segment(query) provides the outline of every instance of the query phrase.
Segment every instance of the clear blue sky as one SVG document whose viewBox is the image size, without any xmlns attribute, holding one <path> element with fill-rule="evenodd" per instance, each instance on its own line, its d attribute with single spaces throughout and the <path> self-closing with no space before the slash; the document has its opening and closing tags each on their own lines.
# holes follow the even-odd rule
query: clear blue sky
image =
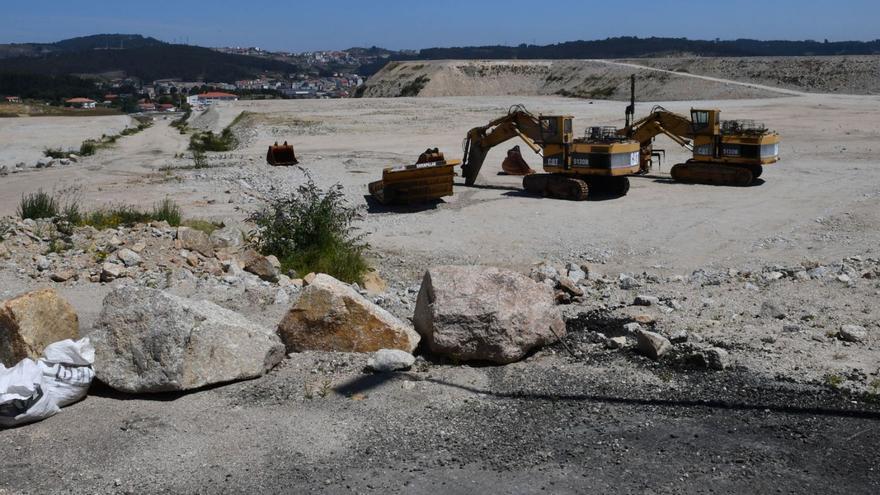
<svg viewBox="0 0 880 495">
<path fill-rule="evenodd" d="M 724 39 L 747 38 L 764 39 L 871 40 L 880 38 L 880 0 L 797 1 L 793 0 L 667 0 L 606 0 L 602 1 L 484 0 L 323 0 L 286 2 L 282 0 L 145 1 L 67 0 L 33 1 L 4 1 L 0 42 L 49 42 L 76 36 L 103 33 L 143 34 L 165 40 L 208 46 L 258 46 L 265 49 L 299 51 L 376 45 L 395 49 L 493 44 L 548 43 L 581 39 L 590 40 L 622 35 L 686 37 L 693 39 Z"/>
</svg>

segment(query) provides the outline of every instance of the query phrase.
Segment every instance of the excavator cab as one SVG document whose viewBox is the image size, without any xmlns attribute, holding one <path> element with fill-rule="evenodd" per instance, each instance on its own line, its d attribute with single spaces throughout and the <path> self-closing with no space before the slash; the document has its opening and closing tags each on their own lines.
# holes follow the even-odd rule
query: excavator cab
<svg viewBox="0 0 880 495">
<path fill-rule="evenodd" d="M 540 116 L 539 118 L 541 129 L 541 138 L 543 144 L 570 144 L 573 139 L 573 133 L 572 116 Z"/>
<path fill-rule="evenodd" d="M 720 134 L 720 111 L 716 109 L 709 110 L 701 109 L 691 109 L 691 120 L 694 135 L 715 136 Z"/>
</svg>

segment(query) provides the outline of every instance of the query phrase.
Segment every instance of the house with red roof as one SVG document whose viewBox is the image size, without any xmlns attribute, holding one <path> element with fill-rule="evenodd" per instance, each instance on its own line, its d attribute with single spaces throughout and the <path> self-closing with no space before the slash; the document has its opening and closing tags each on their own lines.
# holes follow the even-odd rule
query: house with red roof
<svg viewBox="0 0 880 495">
<path fill-rule="evenodd" d="M 93 109 L 96 105 L 96 101 L 88 98 L 78 97 L 66 100 L 65 103 L 69 106 L 76 107 L 74 108 Z"/>
<path fill-rule="evenodd" d="M 6 96 L 5 99 L 6 102 L 11 104 L 12 103 L 21 103 L 21 101 L 20 97 L 16 96 Z"/>
<path fill-rule="evenodd" d="M 238 96 L 234 94 L 222 92 L 207 92 L 204 93 L 187 97 L 187 103 L 191 105 L 211 105 L 217 102 L 226 101 L 238 101 Z"/>
</svg>

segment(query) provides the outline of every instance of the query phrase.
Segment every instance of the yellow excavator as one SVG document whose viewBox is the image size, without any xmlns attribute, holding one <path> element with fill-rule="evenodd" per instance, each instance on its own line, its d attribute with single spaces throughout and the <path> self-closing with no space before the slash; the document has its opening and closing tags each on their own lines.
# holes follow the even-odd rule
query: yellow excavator
<svg viewBox="0 0 880 495">
<path fill-rule="evenodd" d="M 469 131 L 465 140 L 462 170 L 466 186 L 474 185 L 487 154 L 492 147 L 519 136 L 534 152 L 543 155 L 543 167 L 545 172 L 526 175 L 523 179 L 523 188 L 530 193 L 543 196 L 569 200 L 582 201 L 593 195 L 623 196 L 629 191 L 629 176 L 640 171 L 640 146 L 639 142 L 617 133 L 617 129 L 606 127 L 591 127 L 583 138 L 573 138 L 573 116 L 535 116 L 519 104 L 509 108 L 508 113 L 484 126 L 474 128 Z"/>
<path fill-rule="evenodd" d="M 682 182 L 735 186 L 750 186 L 762 175 L 764 166 L 776 163 L 779 159 L 780 134 L 750 120 L 721 121 L 719 109 L 692 109 L 690 118 L 667 110 L 660 106 L 655 106 L 649 115 L 634 122 L 635 106 L 635 83 L 633 75 L 631 103 L 626 110 L 626 126 L 616 132 L 621 136 L 640 142 L 640 173 L 648 173 L 653 163 L 653 158 L 659 155 L 653 147 L 654 137 L 664 134 L 680 145 L 693 152 L 693 157 L 684 163 L 673 166 L 670 172 L 673 179 Z"/>
</svg>

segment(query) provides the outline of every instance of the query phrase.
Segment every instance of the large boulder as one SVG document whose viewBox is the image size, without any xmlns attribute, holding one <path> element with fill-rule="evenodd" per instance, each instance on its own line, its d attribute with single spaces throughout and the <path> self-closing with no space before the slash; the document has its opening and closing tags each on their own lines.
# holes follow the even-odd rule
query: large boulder
<svg viewBox="0 0 880 495">
<path fill-rule="evenodd" d="M 194 301 L 151 288 L 130 286 L 117 289 L 106 296 L 95 332 L 90 335 L 96 351 L 96 375 L 102 381 L 117 390 L 135 393 L 146 393 L 190 390 L 213 384 L 253 378 L 263 375 L 284 358 L 284 347 L 272 330 L 258 325 L 241 315 L 206 301 Z"/>
<path fill-rule="evenodd" d="M 38 359 L 47 345 L 62 340 L 79 338 L 79 324 L 78 317 L 72 306 L 53 289 L 48 288 L 27 293 L 0 303 L 0 362 L 9 368 L 25 358 Z"/>
<path fill-rule="evenodd" d="M 302 292 L 297 302 L 288 312 L 279 325 L 278 332 L 288 351 L 297 352 L 311 350 L 349 352 L 375 352 L 381 349 L 397 349 L 412 353 L 421 338 L 412 328 L 362 296 L 351 287 L 326 274 L 318 274 Z"/>
<path fill-rule="evenodd" d="M 439 266 L 426 271 L 417 300 L 414 321 L 415 327 L 433 353 L 445 355 L 461 361 L 486 361 L 504 364 L 520 360 L 532 350 L 554 341 L 566 333 L 565 325 L 555 302 L 553 288 L 515 272 L 490 267 L 468 266 Z"/>
</svg>

